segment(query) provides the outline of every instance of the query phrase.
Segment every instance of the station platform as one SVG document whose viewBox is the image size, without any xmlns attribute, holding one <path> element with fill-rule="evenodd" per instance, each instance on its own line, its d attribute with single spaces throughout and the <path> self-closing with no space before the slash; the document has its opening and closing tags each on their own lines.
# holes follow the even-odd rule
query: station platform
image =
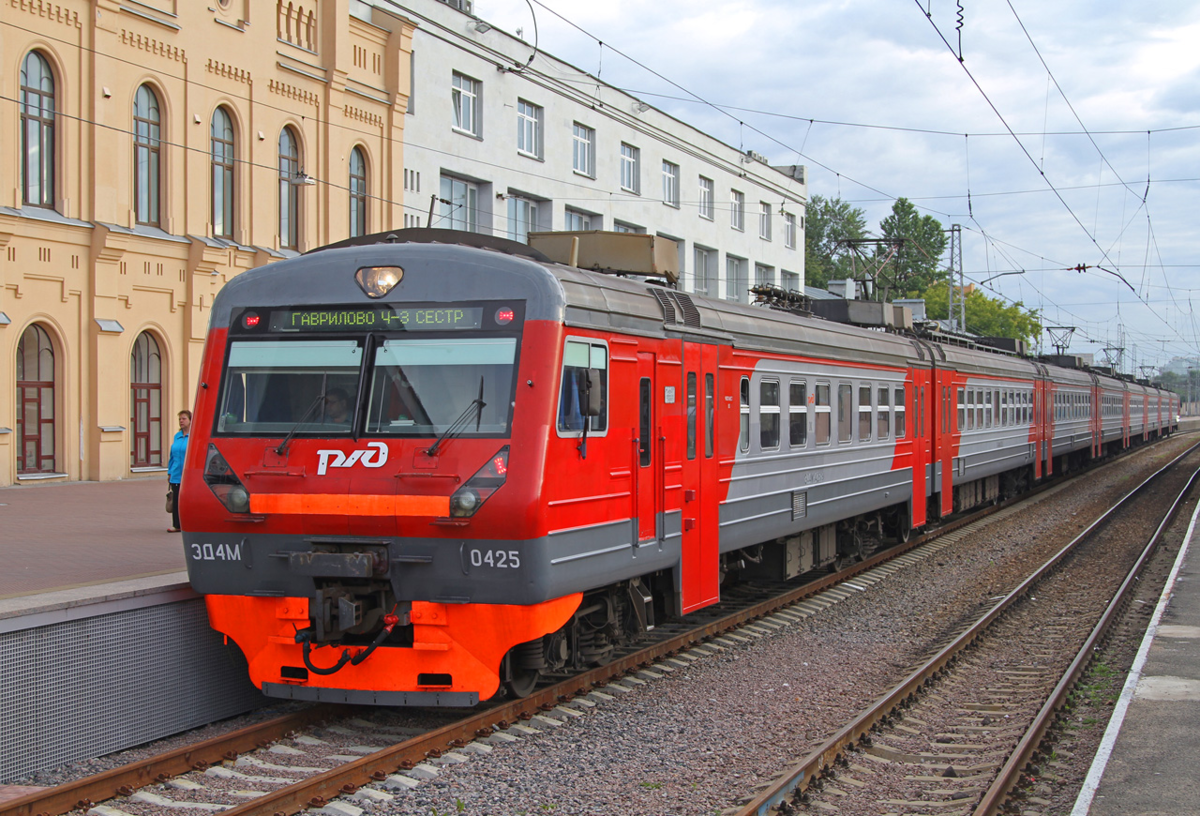
<svg viewBox="0 0 1200 816">
<path fill-rule="evenodd" d="M 172 518 L 163 511 L 167 482 L 164 472 L 161 477 L 122 481 L 21 485 L 0 489 L 0 528 L 3 532 L 4 569 L 0 571 L 0 601 L 117 581 L 155 577 L 179 573 L 176 579 L 186 583 L 184 550 L 180 534 L 167 533 Z"/>
<path fill-rule="evenodd" d="M 1196 539 L 1200 510 L 1198 506 L 1122 692 L 1071 816 L 1195 816 L 1200 813 L 1200 658 L 1200 543 Z"/>
<path fill-rule="evenodd" d="M 167 483 L 165 473 L 153 478 L 122 481 L 20 485 L 0 489 L 0 700 L 0 787 L 43 769 L 120 750 L 248 711 L 268 702 L 250 682 L 242 653 L 209 627 L 204 602 L 188 584 L 182 535 L 167 532 L 172 520 L 163 510 Z"/>
</svg>

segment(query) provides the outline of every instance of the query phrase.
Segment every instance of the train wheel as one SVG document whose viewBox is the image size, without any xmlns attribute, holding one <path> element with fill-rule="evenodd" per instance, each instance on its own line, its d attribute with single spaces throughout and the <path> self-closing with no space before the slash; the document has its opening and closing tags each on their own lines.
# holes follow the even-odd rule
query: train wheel
<svg viewBox="0 0 1200 816">
<path fill-rule="evenodd" d="M 504 686 L 510 696 L 518 699 L 528 697 L 535 689 L 541 677 L 540 673 L 536 670 L 527 670 L 517 669 L 511 673 L 510 678 L 505 681 Z"/>
<path fill-rule="evenodd" d="M 522 644 L 506 655 L 501 667 L 501 675 L 504 687 L 510 696 L 518 699 L 527 697 L 533 692 L 542 678 L 542 674 L 539 668 L 520 665 L 518 652 L 524 646 L 529 648 L 530 644 Z M 540 644 L 540 640 L 532 643 Z"/>
</svg>

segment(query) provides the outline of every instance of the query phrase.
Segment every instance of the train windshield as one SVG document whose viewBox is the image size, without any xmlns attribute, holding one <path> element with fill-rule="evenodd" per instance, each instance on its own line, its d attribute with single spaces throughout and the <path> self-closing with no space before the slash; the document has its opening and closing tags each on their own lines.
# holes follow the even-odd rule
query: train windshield
<svg viewBox="0 0 1200 816">
<path fill-rule="evenodd" d="M 471 338 L 385 339 L 375 351 L 370 382 L 366 434 L 429 436 L 443 433 L 466 413 L 468 420 L 462 430 L 464 435 L 508 436 L 511 421 L 517 342 L 515 337 L 479 337 Z"/>
<path fill-rule="evenodd" d="M 355 340 L 311 339 L 304 340 L 233 342 L 230 350 L 217 425 L 218 432 L 259 436 L 283 436 L 293 431 L 333 436 L 351 434 L 363 353 L 362 341 Z"/>
</svg>

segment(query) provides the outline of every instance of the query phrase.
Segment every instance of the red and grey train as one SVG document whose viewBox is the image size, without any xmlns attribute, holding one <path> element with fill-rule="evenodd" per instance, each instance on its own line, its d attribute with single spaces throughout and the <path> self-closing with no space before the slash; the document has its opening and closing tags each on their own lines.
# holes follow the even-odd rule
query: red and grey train
<svg viewBox="0 0 1200 816">
<path fill-rule="evenodd" d="M 902 333 L 870 330 L 773 309 L 693 296 L 651 282 L 555 264 L 523 244 L 423 229 L 355 239 L 248 272 L 227 284 L 214 301 L 180 500 L 190 581 L 205 598 L 211 624 L 244 652 L 252 681 L 271 697 L 367 704 L 468 706 L 500 691 L 525 695 L 544 677 L 597 662 L 667 617 L 686 614 L 719 601 L 724 581 L 791 578 L 867 551 L 958 510 L 1020 491 L 1056 471 L 1171 432 L 1177 419 L 1178 397 L 1144 384 Z"/>
</svg>

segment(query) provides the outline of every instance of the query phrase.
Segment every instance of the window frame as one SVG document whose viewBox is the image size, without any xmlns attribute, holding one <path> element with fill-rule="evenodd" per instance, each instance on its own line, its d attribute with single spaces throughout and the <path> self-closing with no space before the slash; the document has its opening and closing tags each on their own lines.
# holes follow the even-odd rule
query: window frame
<svg viewBox="0 0 1200 816">
<path fill-rule="evenodd" d="M 869 442 L 873 439 L 875 419 L 872 398 L 873 389 L 871 385 L 859 383 L 856 403 L 857 409 L 857 441 L 862 442 Z M 865 405 L 863 400 L 866 396 Z"/>
<path fill-rule="evenodd" d="M 625 142 L 621 142 L 619 155 L 620 169 L 620 190 L 640 196 L 640 148 Z"/>
<path fill-rule="evenodd" d="M 478 209 L 479 185 L 472 181 L 451 175 L 442 174 L 439 181 L 439 189 L 440 197 L 443 201 L 440 212 L 440 221 L 449 221 L 447 228 L 475 232 L 479 232 Z M 455 212 L 459 206 L 455 202 L 455 185 L 462 185 L 465 202 L 462 206 L 464 213 L 464 217 L 456 216 Z M 448 181 L 451 190 L 448 194 L 444 188 Z M 455 225 L 460 223 L 464 225 L 460 227 Z M 452 202 L 447 205 L 446 201 Z"/>
<path fill-rule="evenodd" d="M 797 224 L 795 214 L 786 212 L 783 214 L 784 222 L 784 244 L 786 249 L 795 249 L 797 238 Z"/>
<path fill-rule="evenodd" d="M 482 82 L 466 74 L 452 70 L 452 82 L 451 97 L 453 118 L 452 131 L 478 139 L 482 138 L 481 117 Z"/>
<path fill-rule="evenodd" d="M 596 130 L 577 121 L 573 123 L 572 140 L 572 154 L 573 172 L 594 179 L 596 175 Z"/>
<path fill-rule="evenodd" d="M 300 242 L 300 187 L 296 182 L 301 167 L 299 139 L 294 129 L 289 125 L 285 125 L 280 131 L 277 156 L 279 177 L 278 218 L 278 231 L 279 247 L 283 249 L 298 250 Z"/>
<path fill-rule="evenodd" d="M 765 451 L 773 451 L 781 448 L 781 433 L 782 417 L 780 400 L 781 396 L 781 383 L 779 377 L 764 377 L 759 381 L 758 396 L 759 436 L 759 449 Z M 767 402 L 768 392 L 773 387 L 774 392 L 773 402 Z M 774 417 L 773 423 L 767 418 Z M 768 427 L 773 424 L 773 431 Z M 770 437 L 773 432 L 773 443 Z"/>
<path fill-rule="evenodd" d="M 789 449 L 803 449 L 808 447 L 808 429 L 807 425 L 808 415 L 808 394 L 807 381 L 793 379 L 788 382 L 789 441 Z M 799 426 L 801 440 L 796 441 L 796 430 Z M 800 389 L 798 402 L 795 393 L 796 388 Z"/>
<path fill-rule="evenodd" d="M 681 169 L 679 165 L 664 159 L 662 163 L 663 203 L 676 209 L 680 208 L 680 175 Z"/>
<path fill-rule="evenodd" d="M 518 154 L 541 161 L 544 156 L 543 132 L 544 114 L 544 108 L 527 100 L 518 98 L 517 103 L 517 150 Z"/>
<path fill-rule="evenodd" d="M 538 230 L 540 205 L 546 202 L 531 197 L 517 194 L 508 194 L 507 218 L 508 224 L 507 234 L 509 239 L 528 244 L 528 232 Z M 517 230 L 520 225 L 524 226 L 523 234 Z"/>
<path fill-rule="evenodd" d="M 714 193 L 715 189 L 713 179 L 702 176 L 698 176 L 699 205 L 699 216 L 710 221 L 714 220 L 714 206 L 715 200 Z"/>
<path fill-rule="evenodd" d="M 49 59 L 37 50 L 30 50 L 22 60 L 19 79 L 20 113 L 21 197 L 22 205 L 53 209 L 56 203 L 57 172 L 57 82 Z M 30 79 L 31 66 L 37 66 L 37 76 Z"/>
<path fill-rule="evenodd" d="M 155 90 L 147 83 L 142 83 L 135 93 L 133 117 L 134 153 L 134 200 L 135 222 L 140 225 L 157 227 L 161 225 L 162 178 L 161 131 L 161 104 Z"/>
<path fill-rule="evenodd" d="M 761 240 L 768 241 L 772 241 L 772 226 L 773 222 L 771 206 L 768 202 L 760 201 L 759 226 L 759 236 Z"/>
<path fill-rule="evenodd" d="M 741 191 L 735 190 L 731 190 L 730 200 L 731 208 L 731 219 L 730 224 L 731 228 L 740 232 L 744 232 L 745 222 L 745 195 Z"/>
<path fill-rule="evenodd" d="M 592 226 L 592 219 L 600 217 L 597 215 L 568 206 L 564 208 L 564 231 L 589 231 L 600 228 Z M 573 218 L 577 218 L 585 222 L 581 226 L 575 227 L 570 223 Z"/>
<path fill-rule="evenodd" d="M 601 383 L 603 411 L 600 417 L 593 419 L 603 421 L 603 428 L 589 427 L 587 431 L 588 438 L 605 437 L 609 434 L 611 407 L 610 374 L 612 358 L 608 341 L 598 338 L 575 335 L 567 335 L 563 341 L 561 362 L 559 367 L 558 392 L 555 404 L 555 431 L 558 438 L 580 439 L 583 435 L 583 430 L 570 430 L 563 427 L 561 420 L 561 413 L 564 395 L 568 345 L 572 343 L 588 345 L 589 369 L 597 360 L 594 356 L 596 349 L 603 349 L 603 374 Z"/>
<path fill-rule="evenodd" d="M 210 126 L 210 138 L 211 226 L 213 237 L 233 240 L 236 232 L 238 211 L 237 202 L 237 136 L 232 117 L 226 107 L 222 105 L 214 109 Z M 219 116 L 221 123 L 221 134 L 217 136 Z"/>
<path fill-rule="evenodd" d="M 830 446 L 836 434 L 834 427 L 834 417 L 831 403 L 833 394 L 831 381 L 819 381 L 814 384 L 814 404 L 813 408 L 814 420 L 814 443 L 816 447 Z M 822 430 L 825 434 L 822 441 Z"/>
<path fill-rule="evenodd" d="M 368 180 L 368 166 L 365 152 L 361 146 L 354 146 L 350 155 L 348 181 L 349 213 L 349 237 L 360 237 L 368 233 L 368 199 L 369 195 Z"/>
</svg>

